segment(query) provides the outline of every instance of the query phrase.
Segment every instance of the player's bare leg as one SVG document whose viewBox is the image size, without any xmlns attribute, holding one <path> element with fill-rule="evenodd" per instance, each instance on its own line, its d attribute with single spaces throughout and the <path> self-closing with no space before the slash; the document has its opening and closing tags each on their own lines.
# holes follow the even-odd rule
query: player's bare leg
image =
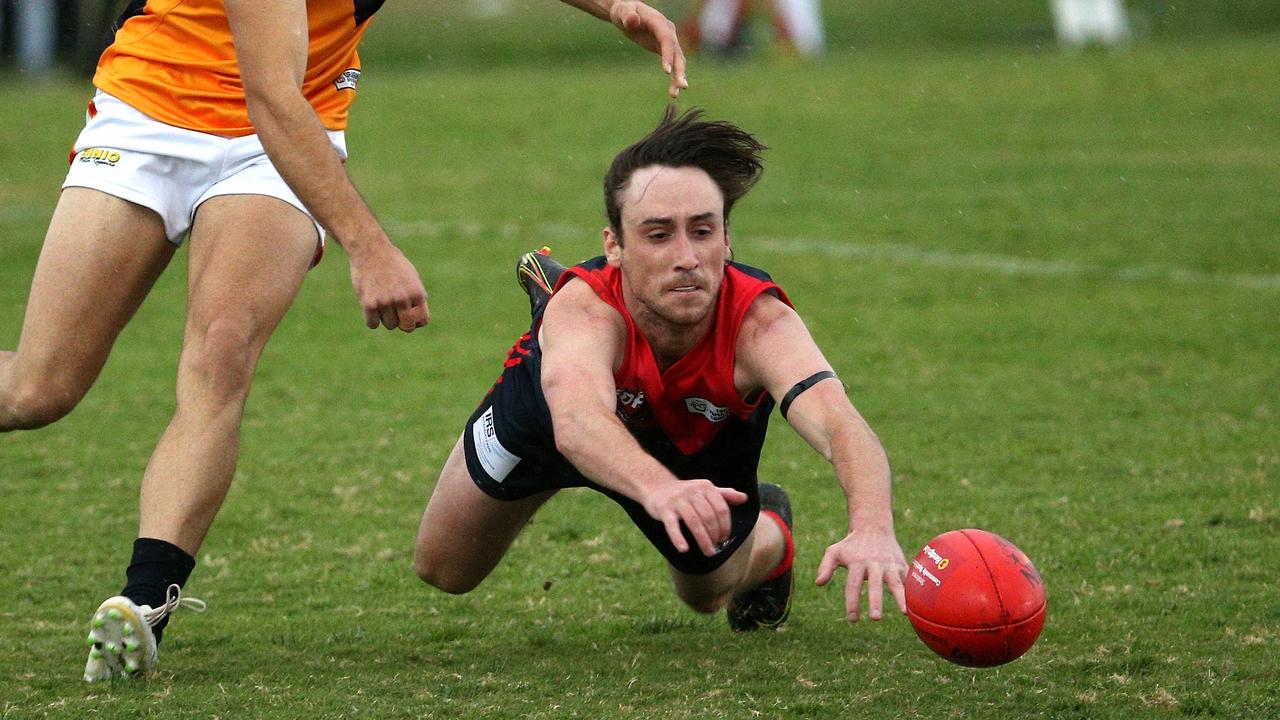
<svg viewBox="0 0 1280 720">
<path fill-rule="evenodd" d="M 671 568 L 671 573 L 677 596 L 693 610 L 703 613 L 714 613 L 724 608 L 734 596 L 761 583 L 782 562 L 785 551 L 785 539 L 777 524 L 762 513 L 751 533 L 730 559 L 713 572 L 703 575 L 690 575 Z M 689 552 L 699 552 L 695 545 Z"/>
<path fill-rule="evenodd" d="M 532 516 L 556 491 L 546 491 L 522 500 L 504 501 L 490 497 L 477 487 L 467 469 L 463 442 L 460 437 L 446 462 L 423 516 L 415 545 L 415 570 L 423 581 L 447 593 L 460 594 L 473 590 L 493 570 Z"/>
<path fill-rule="evenodd" d="M 204 203 L 197 213 L 190 243 L 189 305 L 176 386 L 177 408 L 146 469 L 141 490 L 139 537 L 165 540 L 194 556 L 225 497 L 236 467 L 242 414 L 260 352 L 296 296 L 314 253 L 317 240 L 314 224 L 305 214 L 278 199 L 255 195 L 218 196 Z"/>
<path fill-rule="evenodd" d="M 170 261 L 175 248 L 166 240 L 161 218 L 149 209 L 91 189 L 74 187 L 65 189 L 59 199 L 35 271 L 17 351 L 0 351 L 0 431 L 37 428 L 55 421 L 70 412 L 96 380 L 117 337 Z"/>
<path fill-rule="evenodd" d="M 188 311 L 177 381 L 177 409 L 149 462 L 142 484 L 139 529 L 123 592 L 103 602 L 93 617 L 84 679 L 94 681 L 147 673 L 156 663 L 156 648 L 170 613 L 180 606 L 201 608 L 204 604 L 182 596 L 181 589 L 195 564 L 194 557 L 230 485 L 238 453 L 241 416 L 257 360 L 267 340 L 294 299 L 314 253 L 317 240 L 315 226 L 306 215 L 281 200 L 258 195 L 231 195 L 209 199 L 197 212 L 190 243 Z"/>
</svg>

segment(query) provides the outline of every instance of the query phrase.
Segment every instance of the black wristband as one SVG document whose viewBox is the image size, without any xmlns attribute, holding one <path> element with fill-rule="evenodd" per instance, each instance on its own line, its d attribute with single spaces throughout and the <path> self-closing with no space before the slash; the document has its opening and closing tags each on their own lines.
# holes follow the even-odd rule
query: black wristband
<svg viewBox="0 0 1280 720">
<path fill-rule="evenodd" d="M 779 407 L 780 413 L 784 419 L 786 419 L 789 408 L 793 401 L 801 394 L 822 380 L 837 378 L 836 374 L 832 371 L 826 370 L 818 372 L 795 384 L 786 394 L 783 398 Z"/>
</svg>

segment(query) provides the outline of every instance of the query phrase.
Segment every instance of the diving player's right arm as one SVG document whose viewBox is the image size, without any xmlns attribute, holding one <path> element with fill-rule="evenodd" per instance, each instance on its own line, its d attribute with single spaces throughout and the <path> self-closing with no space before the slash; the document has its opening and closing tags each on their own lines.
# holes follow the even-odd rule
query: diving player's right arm
<svg viewBox="0 0 1280 720">
<path fill-rule="evenodd" d="M 674 546 L 683 553 L 690 549 L 679 525 L 683 521 L 705 556 L 715 555 L 717 545 L 729 539 L 731 525 L 728 505 L 745 503 L 747 495 L 729 488 L 719 488 L 706 479 L 680 480 L 641 447 L 615 413 L 617 399 L 613 371 L 620 366 L 626 342 L 626 325 L 618 312 L 599 299 L 585 281 L 569 281 L 551 298 L 538 336 L 542 351 L 542 387 L 551 413 L 557 450 L 586 477 L 641 504 L 649 515 L 663 523 Z"/>
<path fill-rule="evenodd" d="M 370 329 L 381 325 L 409 332 L 429 321 L 425 290 L 414 266 L 392 243 L 348 177 L 317 116 L 301 90 L 306 67 L 309 35 L 305 0 L 266 3 L 255 0 L 226 0 L 225 6 L 234 41 L 250 120 L 275 168 L 307 208 L 349 254 L 353 285 Z"/>
</svg>

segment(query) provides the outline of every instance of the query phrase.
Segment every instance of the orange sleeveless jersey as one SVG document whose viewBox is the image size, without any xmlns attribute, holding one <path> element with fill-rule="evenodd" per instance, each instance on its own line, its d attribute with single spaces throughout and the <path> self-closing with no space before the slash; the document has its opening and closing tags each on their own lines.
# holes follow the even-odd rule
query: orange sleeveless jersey
<svg viewBox="0 0 1280 720">
<path fill-rule="evenodd" d="M 238 137 L 253 134 L 226 12 L 222 0 L 133 0 L 116 26 L 114 40 L 101 56 L 94 79 L 94 86 L 122 100 L 152 118 L 166 124 L 227 137 Z M 309 35 L 308 57 L 302 91 L 328 130 L 344 130 L 361 68 L 356 49 L 371 16 L 384 0 L 306 0 Z"/>
</svg>

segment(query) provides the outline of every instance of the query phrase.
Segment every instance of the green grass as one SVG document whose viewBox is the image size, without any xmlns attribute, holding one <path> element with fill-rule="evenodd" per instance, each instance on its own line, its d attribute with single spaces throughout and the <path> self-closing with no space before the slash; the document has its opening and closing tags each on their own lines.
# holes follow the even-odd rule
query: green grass
<svg viewBox="0 0 1280 720">
<path fill-rule="evenodd" d="M 760 471 L 794 492 L 801 582 L 787 631 L 736 638 L 719 618 L 693 615 L 674 600 L 660 559 L 607 500 L 579 490 L 553 500 L 481 589 L 459 598 L 427 590 L 411 574 L 410 542 L 439 466 L 528 314 L 510 273 L 517 253 L 548 240 L 570 258 L 596 253 L 602 216 L 598 185 L 609 157 L 657 120 L 665 86 L 645 57 L 611 48 L 580 65 L 549 50 L 538 63 L 443 61 L 422 71 L 394 55 L 414 42 L 404 25 L 385 21 L 386 35 L 372 37 L 350 142 L 357 182 L 428 280 L 434 323 L 407 337 L 363 330 L 339 250 L 314 271 L 265 355 L 248 409 L 239 474 L 189 587 L 211 610 L 177 618 L 164 642 L 161 674 L 146 682 L 87 687 L 78 679 L 88 612 L 119 585 L 135 523 L 138 478 L 169 415 L 184 303 L 183 252 L 126 331 L 97 386 L 69 419 L 42 431 L 0 436 L 0 657 L 0 717 L 579 717 L 1262 718 L 1280 715 L 1280 602 L 1275 579 L 1280 533 L 1280 209 L 1280 88 L 1273 80 L 1276 34 L 1184 38 L 1140 45 L 1125 55 L 1062 56 L 1028 42 L 900 48 L 886 42 L 815 65 L 694 65 L 688 101 L 742 124 L 771 144 L 765 180 L 733 215 L 738 259 L 768 268 L 788 290 L 892 456 L 899 536 L 909 554 L 942 530 L 981 525 L 1016 541 L 1040 567 L 1049 589 L 1049 622 L 1037 646 L 1013 665 L 980 672 L 945 664 L 918 642 L 905 618 L 846 626 L 840 590 L 809 585 L 823 548 L 842 534 L 842 500 L 828 468 L 777 420 Z M 71 83 L 5 87 L 0 113 L 0 347 L 15 346 L 32 269 L 87 93 Z M 385 70 L 377 65 L 376 41 L 387 40 Z M 574 33 L 552 25 L 551 47 Z M 584 42 L 611 44 L 602 26 Z"/>
</svg>

